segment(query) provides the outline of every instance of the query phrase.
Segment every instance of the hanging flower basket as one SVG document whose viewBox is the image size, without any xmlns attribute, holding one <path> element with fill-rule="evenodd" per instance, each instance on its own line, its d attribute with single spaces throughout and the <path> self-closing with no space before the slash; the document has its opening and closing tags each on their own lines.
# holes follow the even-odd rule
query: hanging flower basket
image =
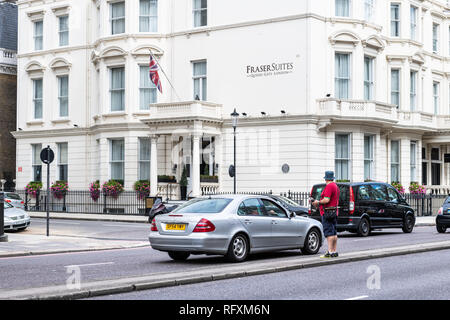
<svg viewBox="0 0 450 320">
<path fill-rule="evenodd" d="M 90 194 L 91 199 L 95 202 L 99 199 L 100 195 L 100 184 L 98 180 L 96 181 L 91 183 L 89 188 Z"/>
<path fill-rule="evenodd" d="M 392 182 L 391 185 L 395 188 L 396 188 L 399 193 L 404 194 L 405 192 L 405 190 L 403 186 L 398 182 Z"/>
<path fill-rule="evenodd" d="M 134 190 L 136 191 L 137 197 L 140 200 L 142 200 L 149 196 L 150 192 L 150 182 L 147 180 L 138 180 L 140 181 L 136 181 L 134 185 Z"/>
<path fill-rule="evenodd" d="M 409 191 L 411 194 L 418 195 L 422 195 L 426 194 L 426 189 L 425 187 L 421 185 L 416 182 L 411 182 L 410 186 L 409 187 Z"/>
<path fill-rule="evenodd" d="M 102 192 L 103 192 L 105 196 L 110 196 L 114 198 L 115 199 L 117 199 L 120 194 L 124 189 L 123 185 L 119 182 L 114 180 L 108 180 L 110 181 L 104 183 L 102 187 Z"/>
<path fill-rule="evenodd" d="M 28 183 L 26 187 L 25 188 L 26 193 L 31 196 L 31 197 L 36 198 L 37 193 L 42 189 L 42 182 L 38 181 L 33 181 L 29 183 Z"/>
<path fill-rule="evenodd" d="M 63 199 L 65 195 L 66 195 L 69 188 L 68 187 L 68 183 L 65 181 L 58 181 L 52 185 L 50 189 L 52 193 L 53 196 L 58 199 Z"/>
</svg>

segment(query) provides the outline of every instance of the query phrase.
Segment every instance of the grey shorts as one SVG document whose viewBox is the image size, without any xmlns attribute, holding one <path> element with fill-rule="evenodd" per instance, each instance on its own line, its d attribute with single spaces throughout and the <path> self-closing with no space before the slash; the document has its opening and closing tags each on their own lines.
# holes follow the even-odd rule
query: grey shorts
<svg viewBox="0 0 450 320">
<path fill-rule="evenodd" d="M 325 219 L 323 215 L 322 218 L 322 223 L 324 235 L 326 237 L 333 236 L 337 235 L 337 217 L 333 218 L 335 219 L 328 220 L 330 219 Z"/>
</svg>

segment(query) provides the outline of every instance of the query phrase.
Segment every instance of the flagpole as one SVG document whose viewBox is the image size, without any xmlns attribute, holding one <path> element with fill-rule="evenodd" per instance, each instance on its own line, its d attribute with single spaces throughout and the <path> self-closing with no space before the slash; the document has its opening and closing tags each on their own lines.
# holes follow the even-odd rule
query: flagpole
<svg viewBox="0 0 450 320">
<path fill-rule="evenodd" d="M 158 60 L 149 48 L 150 54 L 155 60 L 159 68 L 162 72 L 168 81 L 168 82 L 172 88 L 179 101 L 180 103 L 181 101 L 181 100 L 176 91 L 169 78 L 164 71 L 160 64 Z"/>
</svg>

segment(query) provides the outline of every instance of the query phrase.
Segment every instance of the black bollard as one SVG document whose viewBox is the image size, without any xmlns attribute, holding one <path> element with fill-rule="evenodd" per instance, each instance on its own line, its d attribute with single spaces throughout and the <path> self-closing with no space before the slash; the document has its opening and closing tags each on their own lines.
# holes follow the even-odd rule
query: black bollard
<svg viewBox="0 0 450 320">
<path fill-rule="evenodd" d="M 7 242 L 8 240 L 8 236 L 4 234 L 4 193 L 2 192 L 0 192 L 0 242 Z"/>
</svg>

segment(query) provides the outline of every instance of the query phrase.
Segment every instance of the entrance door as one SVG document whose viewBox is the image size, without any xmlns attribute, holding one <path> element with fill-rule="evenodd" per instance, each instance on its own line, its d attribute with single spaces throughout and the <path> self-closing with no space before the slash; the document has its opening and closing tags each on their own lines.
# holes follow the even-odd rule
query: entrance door
<svg viewBox="0 0 450 320">
<path fill-rule="evenodd" d="M 441 164 L 439 163 L 432 163 L 431 166 L 431 171 L 432 185 L 440 185 L 441 183 Z"/>
</svg>

